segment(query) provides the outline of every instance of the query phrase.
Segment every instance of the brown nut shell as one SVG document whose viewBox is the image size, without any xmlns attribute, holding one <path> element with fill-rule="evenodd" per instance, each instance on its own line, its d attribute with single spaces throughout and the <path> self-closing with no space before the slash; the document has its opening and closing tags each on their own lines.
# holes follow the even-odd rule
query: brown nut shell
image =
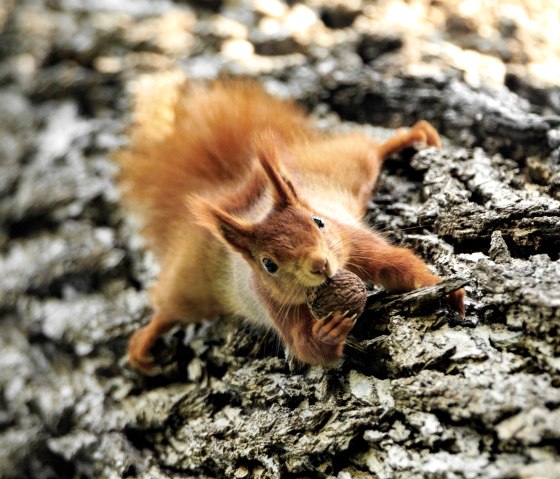
<svg viewBox="0 0 560 479">
<path fill-rule="evenodd" d="M 307 295 L 307 302 L 312 315 L 317 319 L 323 318 L 333 312 L 342 312 L 349 311 L 348 316 L 356 315 L 358 316 L 362 314 L 365 308 L 367 297 L 367 293 L 365 285 L 359 277 L 353 273 L 347 270 L 339 270 L 334 276 L 326 281 L 321 285 L 310 290 Z"/>
</svg>

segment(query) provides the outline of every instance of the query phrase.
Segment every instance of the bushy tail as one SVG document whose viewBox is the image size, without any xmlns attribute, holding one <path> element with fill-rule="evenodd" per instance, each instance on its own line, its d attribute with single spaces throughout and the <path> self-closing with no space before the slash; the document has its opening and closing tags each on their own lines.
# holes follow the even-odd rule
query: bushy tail
<svg viewBox="0 0 560 479">
<path fill-rule="evenodd" d="M 134 122 L 129 131 L 130 145 L 115 155 L 121 169 L 119 181 L 124 203 L 142 222 L 142 232 L 150 248 L 160 257 L 165 254 L 166 246 L 177 226 L 177 222 L 188 220 L 189 214 L 185 199 L 190 194 L 219 195 L 249 173 L 253 165 L 252 138 L 262 129 L 271 129 L 283 143 L 289 143 L 308 133 L 304 115 L 295 105 L 270 97 L 257 84 L 248 81 L 228 79 L 218 80 L 208 87 L 187 81 L 182 73 L 160 73 L 141 78 L 134 84 L 135 104 Z"/>
<path fill-rule="evenodd" d="M 179 73 L 165 73 L 141 77 L 133 84 L 134 104 L 134 120 L 129 129 L 129 146 L 116 153 L 115 157 L 120 167 L 119 181 L 124 205 L 142 223 L 142 233 L 150 248 L 158 255 L 163 254 L 162 238 L 168 237 L 170 231 L 180 215 L 184 213 L 180 199 L 189 181 L 180 160 L 180 154 L 172 140 L 175 133 L 175 109 L 181 93 L 186 86 L 184 77 Z"/>
</svg>

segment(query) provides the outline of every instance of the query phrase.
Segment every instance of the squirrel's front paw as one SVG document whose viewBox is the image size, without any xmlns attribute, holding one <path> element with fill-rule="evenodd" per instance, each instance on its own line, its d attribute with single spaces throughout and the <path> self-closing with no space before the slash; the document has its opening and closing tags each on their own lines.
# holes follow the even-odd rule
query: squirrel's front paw
<svg viewBox="0 0 560 479">
<path fill-rule="evenodd" d="M 324 318 L 315 321 L 312 327 L 311 333 L 313 346 L 310 348 L 313 352 L 314 358 L 310 358 L 310 364 L 316 364 L 327 365 L 332 363 L 341 357 L 347 335 L 356 323 L 357 315 L 348 316 L 348 312 L 342 313 L 336 312 L 328 315 Z"/>
<path fill-rule="evenodd" d="M 333 345 L 343 344 L 347 335 L 356 323 L 357 315 L 348 316 L 348 310 L 345 313 L 335 312 L 328 315 L 324 318 L 317 320 L 313 326 L 312 331 L 313 336 L 319 341 L 326 344 Z"/>
<path fill-rule="evenodd" d="M 308 317 L 306 318 L 305 329 L 301 329 L 293 336 L 295 340 L 292 345 L 293 351 L 296 357 L 301 361 L 310 365 L 316 365 L 327 366 L 333 364 L 341 357 L 347 335 L 355 325 L 357 319 L 356 315 L 349 315 L 347 310 L 345 313 L 335 312 L 329 314 L 322 319 L 316 320 L 308 312 Z"/>
</svg>

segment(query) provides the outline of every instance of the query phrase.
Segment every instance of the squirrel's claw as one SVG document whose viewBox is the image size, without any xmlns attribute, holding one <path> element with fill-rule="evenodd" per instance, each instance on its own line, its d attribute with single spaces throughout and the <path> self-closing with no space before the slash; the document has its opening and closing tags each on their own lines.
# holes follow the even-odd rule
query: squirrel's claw
<svg viewBox="0 0 560 479">
<path fill-rule="evenodd" d="M 327 321 L 333 314 L 332 310 L 331 312 L 330 312 L 326 315 L 322 317 L 317 320 L 319 322 Z"/>
</svg>

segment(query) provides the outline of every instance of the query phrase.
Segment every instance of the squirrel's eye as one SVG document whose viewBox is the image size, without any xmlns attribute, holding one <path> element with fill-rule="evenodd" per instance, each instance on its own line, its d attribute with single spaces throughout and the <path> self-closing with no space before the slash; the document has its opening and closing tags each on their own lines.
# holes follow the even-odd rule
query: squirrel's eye
<svg viewBox="0 0 560 479">
<path fill-rule="evenodd" d="M 264 267 L 269 273 L 273 273 L 277 271 L 278 269 L 278 265 L 268 258 L 262 258 L 262 263 Z"/>
<path fill-rule="evenodd" d="M 312 218 L 316 225 L 320 228 L 324 228 L 325 224 L 322 218 L 315 216 L 312 217 Z"/>
</svg>

